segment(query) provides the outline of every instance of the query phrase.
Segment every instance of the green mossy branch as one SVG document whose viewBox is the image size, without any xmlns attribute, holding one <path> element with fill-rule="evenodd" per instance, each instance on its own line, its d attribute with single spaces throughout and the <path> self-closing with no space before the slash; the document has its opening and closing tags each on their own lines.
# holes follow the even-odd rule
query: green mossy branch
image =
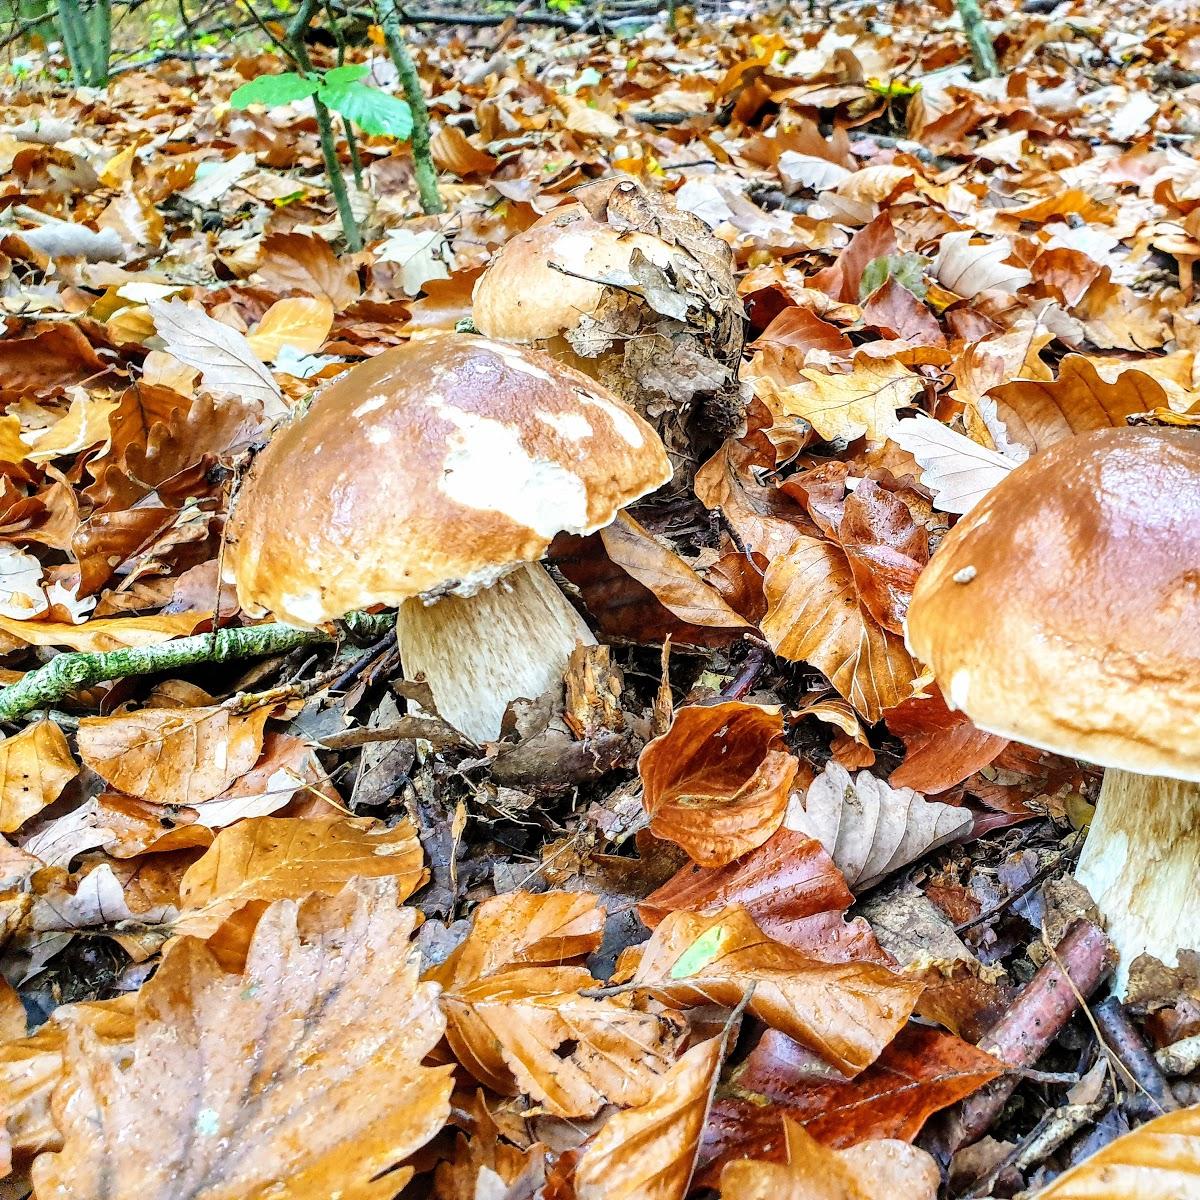
<svg viewBox="0 0 1200 1200">
<path fill-rule="evenodd" d="M 288 652 L 303 645 L 335 641 L 335 635 L 320 629 L 305 629 L 274 623 L 254 626 L 230 628 L 148 646 L 100 653 L 63 653 L 0 692 L 0 720 L 12 721 L 38 708 L 47 707 L 75 691 L 106 681 L 137 675 L 151 674 L 203 663 L 218 663 Z M 353 613 L 344 620 L 345 627 L 358 638 L 379 638 L 394 626 L 394 613 L 375 614 Z"/>
</svg>

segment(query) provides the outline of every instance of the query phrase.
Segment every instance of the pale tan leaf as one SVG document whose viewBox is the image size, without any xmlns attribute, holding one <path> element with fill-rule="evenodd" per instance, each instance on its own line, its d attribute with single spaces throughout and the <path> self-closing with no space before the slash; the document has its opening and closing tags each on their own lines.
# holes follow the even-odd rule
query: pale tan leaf
<svg viewBox="0 0 1200 1200">
<path fill-rule="evenodd" d="M 133 1046 L 118 1057 L 85 1029 L 72 1029 L 65 1051 L 66 1078 L 54 1096 L 54 1115 L 65 1137 L 61 1153 L 39 1157 L 32 1170 L 39 1200 L 327 1200 L 390 1200 L 413 1175 L 410 1167 L 390 1172 L 441 1129 L 450 1113 L 451 1068 L 420 1065 L 443 1032 L 436 987 L 417 983 L 417 956 L 409 941 L 418 914 L 397 907 L 394 887 L 376 886 L 298 903 L 284 900 L 269 906 L 258 926 L 242 972 L 227 973 L 203 943 L 189 937 L 176 945 L 138 997 Z"/>
<path fill-rule="evenodd" d="M 894 788 L 864 770 L 852 778 L 846 769 L 832 760 L 809 787 L 802 804 L 795 797 L 785 820 L 787 827 L 819 840 L 843 874 L 849 887 L 860 892 L 923 854 L 971 831 L 974 818 L 965 808 L 924 799 L 911 788 Z"/>
<path fill-rule="evenodd" d="M 1019 464 L 923 414 L 900 421 L 889 437 L 913 456 L 922 469 L 921 482 L 934 493 L 934 506 L 943 511 L 964 514 Z"/>
<path fill-rule="evenodd" d="M 685 1026 L 678 1013 L 641 1011 L 630 1004 L 629 998 L 595 999 L 578 994 L 596 984 L 586 967 L 522 967 L 487 976 L 442 995 L 448 1022 L 446 1038 L 458 1061 L 480 1082 L 502 1095 L 529 1094 L 550 1112 L 567 1119 L 594 1116 L 606 1103 L 626 1107 L 648 1101 L 660 1076 L 668 1069 Z"/>
<path fill-rule="evenodd" d="M 0 546 L 0 615 L 17 620 L 28 620 L 44 613 L 50 604 L 42 587 L 43 571 L 41 563 L 36 557 L 7 544 Z"/>
<path fill-rule="evenodd" d="M 565 116 L 564 127 L 574 132 L 606 139 L 618 138 L 625 128 L 618 119 L 600 109 L 591 107 L 583 101 L 571 96 L 558 94 L 553 97 Z"/>
<path fill-rule="evenodd" d="M 689 1189 L 698 1148 L 722 1058 L 725 1038 L 714 1037 L 693 1047 L 662 1077 L 648 1101 L 635 1109 L 612 1116 L 582 1154 L 574 1178 L 576 1200 L 682 1200 Z"/>
<path fill-rule="evenodd" d="M 1010 265 L 1005 260 L 1012 255 L 1012 245 L 1005 237 L 972 244 L 970 231 L 946 233 L 941 240 L 938 254 L 932 265 L 932 273 L 941 285 L 960 296 L 970 298 L 987 289 L 1014 293 L 1031 282 L 1032 274 L 1023 268 Z"/>
<path fill-rule="evenodd" d="M 823 672 L 834 686 L 870 724 L 879 720 L 884 709 L 893 707 L 909 696 L 918 669 L 898 636 L 881 628 L 861 606 L 850 566 L 842 549 L 821 539 L 798 534 L 786 554 L 775 559 L 764 577 L 768 608 L 760 627 L 776 653 L 793 661 L 807 661 Z"/>
<path fill-rule="evenodd" d="M 76 394 L 66 415 L 46 429 L 22 434 L 22 440 L 29 448 L 25 456 L 30 462 L 45 463 L 60 457 L 74 455 L 92 447 L 107 444 L 110 435 L 109 418 L 119 405 L 119 400 Z"/>
<path fill-rule="evenodd" d="M 201 623 L 211 618 L 211 613 L 193 611 L 184 613 L 161 614 L 139 617 L 93 619 L 79 625 L 60 622 L 22 621 L 0 615 L 0 630 L 13 636 L 30 645 L 53 647 L 69 647 L 74 650 L 93 653 L 159 644 L 190 633 Z"/>
<path fill-rule="evenodd" d="M 274 362 L 284 348 L 289 347 L 302 354 L 312 354 L 321 349 L 332 325 L 334 313 L 333 304 L 326 296 L 316 297 L 293 297 L 279 300 L 268 309 L 257 326 L 247 337 L 247 341 L 254 353 L 265 362 Z"/>
<path fill-rule="evenodd" d="M 834 1150 L 821 1144 L 799 1124 L 784 1116 L 783 1123 L 788 1157 L 785 1164 L 746 1160 L 731 1161 L 723 1169 L 720 1180 L 721 1200 L 922 1200 L 935 1200 L 941 1179 L 939 1169 L 930 1154 L 903 1141 L 888 1139 L 867 1141 L 843 1150 Z"/>
<path fill-rule="evenodd" d="M 68 782 L 78 774 L 79 768 L 72 757 L 65 736 L 53 721 L 43 720 L 0 742 L 0 831 L 7 833 L 15 831 L 27 820 L 56 799 Z"/>
<path fill-rule="evenodd" d="M 118 791 L 156 803 L 193 806 L 221 794 L 253 766 L 261 753 L 264 727 L 272 709 L 267 705 L 243 713 L 234 706 L 210 706 L 197 708 L 145 709 L 124 715 L 83 719 L 78 732 L 79 753 L 85 762 Z"/>
<path fill-rule="evenodd" d="M 1162 1115 L 1108 1144 L 1036 1193 L 1034 1200 L 1191 1200 L 1200 1195 L 1200 1105 Z"/>
<path fill-rule="evenodd" d="M 226 919 L 249 903 L 299 898 L 314 892 L 332 893 L 354 878 L 395 878 L 401 899 L 407 898 L 426 879 L 421 848 L 411 824 L 404 821 L 390 829 L 370 818 L 286 818 L 264 817 L 248 819 L 221 831 L 205 854 L 186 871 L 179 890 L 183 912 L 174 931 L 203 938 L 215 933 Z"/>
</svg>

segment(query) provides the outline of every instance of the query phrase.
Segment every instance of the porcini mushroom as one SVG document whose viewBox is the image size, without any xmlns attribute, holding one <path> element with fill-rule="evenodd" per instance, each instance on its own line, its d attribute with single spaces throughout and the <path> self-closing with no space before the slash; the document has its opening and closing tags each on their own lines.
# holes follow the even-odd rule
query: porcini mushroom
<svg viewBox="0 0 1200 1200">
<path fill-rule="evenodd" d="M 677 209 L 669 197 L 645 190 L 632 179 L 607 179 L 574 190 L 569 202 L 553 210 L 508 243 L 476 283 L 473 301 L 473 323 L 486 336 L 542 349 L 600 380 L 654 424 L 672 451 L 693 457 L 687 424 L 699 400 L 716 441 L 742 417 L 736 381 L 744 333 L 742 307 L 736 291 L 731 250 L 697 216 Z"/>
<path fill-rule="evenodd" d="M 932 668 L 948 700 L 982 729 L 1106 767 L 1095 814 L 1076 873 L 1094 897 L 1122 959 L 1116 983 L 1123 991 L 1133 959 L 1144 952 L 1172 966 L 1180 949 L 1200 948 L 1200 570 L 1200 437 L 1189 431 L 1157 428 L 1104 429 L 1059 442 L 1015 469 L 954 526 L 917 582 L 907 620 L 907 646 Z"/>
<path fill-rule="evenodd" d="M 671 468 L 661 441 L 644 421 L 592 380 L 541 355 L 468 335 L 439 334 L 390 350 L 342 375 L 297 419 L 281 428 L 258 458 L 240 493 L 230 530 L 227 564 L 244 611 L 311 628 L 372 604 L 398 607 L 399 654 L 407 677 L 424 674 L 442 717 L 478 742 L 498 737 L 507 704 L 517 697 L 535 698 L 559 682 L 576 643 L 594 644 L 589 629 L 538 561 L 558 532 L 590 532 L 609 524 L 620 509 L 671 479 Z"/>
</svg>

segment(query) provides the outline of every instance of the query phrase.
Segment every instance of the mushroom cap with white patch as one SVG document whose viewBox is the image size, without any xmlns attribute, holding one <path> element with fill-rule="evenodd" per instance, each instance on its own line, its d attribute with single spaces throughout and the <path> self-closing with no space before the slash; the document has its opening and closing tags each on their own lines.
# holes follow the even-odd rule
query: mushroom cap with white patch
<svg viewBox="0 0 1200 1200">
<path fill-rule="evenodd" d="M 1102 430 L 1062 440 L 1018 467 L 970 511 L 946 537 L 917 583 L 905 625 L 908 649 L 931 667 L 948 701 L 982 729 L 1069 756 L 1136 773 L 1200 780 L 1200 435 L 1186 430 L 1141 427 Z"/>
<path fill-rule="evenodd" d="M 231 524 L 225 563 L 244 610 L 308 628 L 370 605 L 397 605 L 414 596 L 450 592 L 469 595 L 522 563 L 539 560 L 558 532 L 588 533 L 609 524 L 620 509 L 669 480 L 673 471 L 659 437 L 644 420 L 592 380 L 542 354 L 472 336 L 446 333 L 417 339 L 356 366 L 321 393 L 306 414 L 281 428 L 258 458 L 241 490 Z"/>
<path fill-rule="evenodd" d="M 532 343 L 558 338 L 576 328 L 584 318 L 595 315 L 612 289 L 602 281 L 628 275 L 635 249 L 663 269 L 671 263 L 672 249 L 666 242 L 648 233 L 619 230 L 593 216 L 582 203 L 575 201 L 554 209 L 507 243 L 474 286 L 472 314 L 475 325 L 486 336 L 513 342 Z"/>
</svg>

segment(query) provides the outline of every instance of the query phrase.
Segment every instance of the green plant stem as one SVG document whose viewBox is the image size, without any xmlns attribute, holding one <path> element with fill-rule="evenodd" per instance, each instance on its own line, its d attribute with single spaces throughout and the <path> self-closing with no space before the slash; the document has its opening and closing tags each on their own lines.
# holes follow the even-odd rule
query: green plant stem
<svg viewBox="0 0 1200 1200">
<path fill-rule="evenodd" d="M 362 249 L 361 235 L 354 215 L 345 181 L 337 155 L 333 125 L 330 110 L 319 97 L 313 95 L 313 103 L 323 157 L 330 186 L 336 202 L 348 249 L 353 253 Z"/>
<path fill-rule="evenodd" d="M 222 629 L 214 633 L 196 635 L 150 646 L 99 653 L 63 653 L 0 692 L 0 721 L 14 720 L 37 708 L 49 707 L 72 692 L 108 680 L 161 672 L 201 663 L 221 663 L 240 659 L 284 653 L 303 645 L 333 641 L 332 635 L 320 629 L 300 629 L 280 623 Z M 394 613 L 374 614 L 353 613 L 345 619 L 347 627 L 358 637 L 378 638 L 395 625 Z"/>
<path fill-rule="evenodd" d="M 973 67 L 973 73 L 977 79 L 995 78 L 1000 73 L 993 45 L 987 31 L 980 5 L 978 0 L 956 0 L 958 10 L 970 50 Z"/>
<path fill-rule="evenodd" d="M 446 210 L 438 189 L 436 168 L 431 157 L 429 115 L 419 75 L 402 34 L 396 0 L 378 0 L 380 19 L 389 53 L 399 75 L 412 116 L 413 124 L 411 139 L 415 173 L 422 209 L 427 214 L 438 214 Z"/>
<path fill-rule="evenodd" d="M 343 131 L 350 157 L 356 189 L 361 193 L 364 189 L 362 164 L 356 137 L 350 119 L 343 116 L 342 121 Z"/>
</svg>

